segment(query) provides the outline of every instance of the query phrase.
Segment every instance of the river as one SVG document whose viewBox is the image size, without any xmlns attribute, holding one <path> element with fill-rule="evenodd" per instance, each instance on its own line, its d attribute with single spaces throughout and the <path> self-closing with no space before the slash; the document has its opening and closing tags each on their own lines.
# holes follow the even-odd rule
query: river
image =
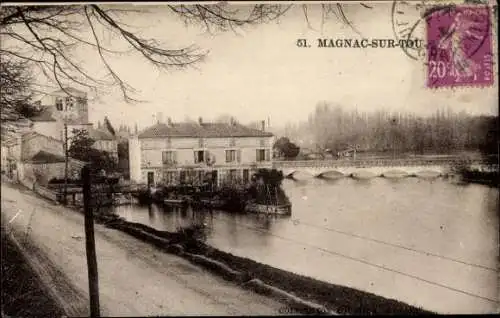
<svg viewBox="0 0 500 318">
<path fill-rule="evenodd" d="M 130 221 L 143 223 L 157 229 L 171 231 L 194 222 L 204 222 L 208 228 L 208 243 L 222 250 L 303 275 L 336 284 L 352 287 L 442 313 L 493 313 L 499 309 L 498 281 L 499 243 L 498 189 L 472 184 L 460 184 L 450 180 L 409 178 L 394 180 L 383 178 L 360 180 L 345 178 L 331 181 L 318 179 L 299 181 L 285 180 L 283 186 L 292 203 L 292 217 L 269 217 L 261 215 L 236 215 L 216 210 L 212 214 L 157 207 L 122 206 L 114 208 L 116 213 Z"/>
</svg>

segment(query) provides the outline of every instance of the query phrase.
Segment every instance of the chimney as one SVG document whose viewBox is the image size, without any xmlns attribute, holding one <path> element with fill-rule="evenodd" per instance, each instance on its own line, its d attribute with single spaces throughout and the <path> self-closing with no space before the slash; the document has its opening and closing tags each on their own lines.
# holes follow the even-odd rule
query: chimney
<svg viewBox="0 0 500 318">
<path fill-rule="evenodd" d="M 265 120 L 262 120 L 261 123 L 261 130 L 264 131 L 265 131 Z"/>
<path fill-rule="evenodd" d="M 163 114 L 162 112 L 158 112 L 157 115 L 157 122 L 159 123 L 163 123 Z"/>
<path fill-rule="evenodd" d="M 173 125 L 171 117 L 168 117 L 167 120 L 167 125 L 171 127 L 172 125 L 173 127 Z"/>
<path fill-rule="evenodd" d="M 198 117 L 198 121 L 199 125 L 202 125 L 203 123 L 202 117 Z"/>
</svg>

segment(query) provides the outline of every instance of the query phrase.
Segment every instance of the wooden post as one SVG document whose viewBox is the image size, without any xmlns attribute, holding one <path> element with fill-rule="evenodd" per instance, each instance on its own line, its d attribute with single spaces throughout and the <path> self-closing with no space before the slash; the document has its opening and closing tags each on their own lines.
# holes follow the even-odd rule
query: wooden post
<svg viewBox="0 0 500 318">
<path fill-rule="evenodd" d="M 83 190 L 83 198 L 85 218 L 85 229 L 86 249 L 88 272 L 90 306 L 91 317 L 100 317 L 99 302 L 98 277 L 94 232 L 93 214 L 93 210 L 91 206 L 91 180 L 90 169 L 87 164 L 82 168 Z"/>
<path fill-rule="evenodd" d="M 68 143 L 68 130 L 67 123 L 64 123 L 64 141 L 65 161 L 65 168 L 64 173 L 65 177 L 64 184 L 64 199 L 63 204 L 67 206 L 67 198 L 68 178 L 68 162 L 69 158 Z"/>
</svg>

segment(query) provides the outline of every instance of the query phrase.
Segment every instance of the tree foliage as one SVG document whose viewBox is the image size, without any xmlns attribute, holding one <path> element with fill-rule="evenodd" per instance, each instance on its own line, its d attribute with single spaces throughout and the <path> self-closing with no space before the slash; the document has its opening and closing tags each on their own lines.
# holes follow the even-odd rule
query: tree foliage
<svg viewBox="0 0 500 318">
<path fill-rule="evenodd" d="M 287 137 L 305 139 L 313 149 L 316 144 L 320 149 L 329 149 L 334 153 L 345 150 L 350 147 L 356 147 L 358 151 L 383 152 L 402 154 L 448 153 L 458 151 L 482 151 L 483 153 L 496 154 L 498 131 L 498 116 L 474 116 L 461 112 L 455 112 L 449 109 L 438 108 L 435 113 L 429 116 L 419 116 L 413 113 L 391 112 L 381 110 L 368 113 L 348 110 L 322 101 L 306 121 L 294 126 L 288 126 L 283 133 Z"/>
<path fill-rule="evenodd" d="M 25 62 L 6 59 L 0 54 L 0 85 L 1 89 L 0 100 L 2 136 L 6 136 L 10 133 L 15 131 L 20 119 L 28 119 L 33 117 L 40 113 L 40 109 L 31 102 L 32 92 L 30 86 L 32 79 L 28 66 Z"/>
<path fill-rule="evenodd" d="M 125 179 L 128 179 L 130 174 L 129 169 L 129 144 L 127 139 L 120 141 L 117 148 L 118 154 L 118 165 L 117 167 L 120 173 L 124 175 Z"/>
<path fill-rule="evenodd" d="M 71 142 L 71 144 L 68 150 L 68 153 L 70 157 L 89 163 L 92 170 L 97 171 L 103 170 L 109 173 L 117 171 L 117 164 L 114 158 L 107 152 L 92 148 L 92 147 L 95 142 L 92 138 L 90 138 L 86 130 L 79 130 L 75 129 L 73 132 L 73 136 Z"/>
<path fill-rule="evenodd" d="M 274 143 L 273 148 L 277 150 L 280 156 L 284 157 L 287 159 L 292 159 L 297 157 L 300 151 L 300 147 L 290 141 L 289 138 L 285 137 L 281 137 Z"/>
</svg>

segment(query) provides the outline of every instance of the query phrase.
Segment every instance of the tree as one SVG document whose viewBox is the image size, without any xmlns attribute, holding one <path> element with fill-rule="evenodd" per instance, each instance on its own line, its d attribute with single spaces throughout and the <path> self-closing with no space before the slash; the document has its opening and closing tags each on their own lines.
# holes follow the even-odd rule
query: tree
<svg viewBox="0 0 500 318">
<path fill-rule="evenodd" d="M 90 163 L 91 170 L 96 171 L 104 170 L 107 172 L 115 172 L 117 169 L 117 165 L 113 157 L 109 153 L 92 148 L 92 147 L 95 142 L 92 138 L 90 138 L 86 130 L 82 130 L 74 129 L 70 147 L 68 151 L 69 157 L 80 160 L 86 162 Z"/>
<path fill-rule="evenodd" d="M 135 102 L 139 100 L 133 87 L 124 80 L 109 61 L 114 57 L 135 53 L 140 55 L 146 63 L 161 71 L 185 68 L 203 60 L 208 52 L 195 46 L 172 48 L 162 44 L 158 39 L 148 39 L 133 31 L 134 27 L 126 23 L 131 14 L 148 14 L 147 9 L 132 7 L 127 8 L 93 4 L 91 5 L 58 5 L 4 6 L 0 7 L 0 50 L 2 86 L 20 68 L 29 69 L 34 73 L 40 73 L 42 78 L 37 80 L 21 77 L 13 83 L 24 88 L 9 90 L 9 95 L 2 92 L 2 96 L 24 96 L 20 92 L 35 92 L 44 94 L 59 88 L 70 96 L 74 95 L 66 87 L 74 87 L 81 90 L 94 92 L 96 96 L 108 92 L 113 86 L 119 88 L 126 102 Z M 249 5 L 238 7 L 231 6 L 226 3 L 217 4 L 171 5 L 164 6 L 174 15 L 178 17 L 187 25 L 200 25 L 209 33 L 232 30 L 237 33 L 236 28 L 276 21 L 294 5 L 263 4 Z M 355 30 L 354 25 L 349 21 L 342 4 L 322 4 L 322 24 L 328 17 L 335 16 Z M 12 103 L 0 102 L 2 113 L 2 130 L 7 122 L 11 123 L 16 120 L 4 120 L 4 114 L 17 114 Z M 105 74 L 97 75 L 88 69 L 84 64 L 94 64 L 100 63 Z M 91 54 L 87 54 L 85 61 L 78 60 L 73 53 L 81 49 L 90 49 Z M 116 50 L 104 39 L 109 39 L 109 35 L 126 48 Z M 300 7 L 309 26 L 308 4 Z M 371 7 L 362 4 L 366 9 Z"/>
<path fill-rule="evenodd" d="M 112 86 L 119 87 L 126 101 L 138 101 L 133 95 L 134 89 L 124 81 L 109 62 L 110 58 L 132 52 L 138 53 L 153 66 L 160 70 L 169 70 L 173 68 L 183 68 L 197 62 L 201 61 L 207 52 L 195 46 L 179 48 L 167 48 L 157 40 L 144 38 L 131 30 L 134 29 L 123 21 L 130 13 L 147 14 L 147 10 L 131 8 L 126 9 L 94 4 L 95 5 L 33 6 L 1 6 L 0 11 L 0 34 L 2 41 L 1 54 L 11 60 L 27 63 L 41 71 L 49 83 L 64 90 L 68 86 L 77 86 L 95 91 Z M 208 30 L 216 29 L 224 31 L 239 26 L 250 24 L 264 23 L 276 19 L 288 9 L 279 5 L 255 5 L 245 14 L 244 10 L 232 10 L 225 4 L 205 5 L 167 5 L 168 9 L 187 23 L 205 25 Z M 106 72 L 103 80 L 94 74 L 71 54 L 78 48 L 91 48 L 95 56 L 89 56 L 89 61 L 99 61 Z M 115 50 L 108 46 L 101 35 L 106 33 L 116 35 L 129 48 L 125 50 Z M 36 83 L 39 89 L 42 83 Z"/>
<path fill-rule="evenodd" d="M 114 128 L 109 120 L 107 116 L 105 116 L 104 121 L 104 127 L 114 136 L 116 136 L 116 133 Z"/>
<path fill-rule="evenodd" d="M 68 86 L 97 91 L 101 89 L 105 92 L 110 86 L 119 87 L 126 101 L 138 101 L 133 95 L 136 91 L 124 81 L 109 62 L 112 57 L 130 53 L 138 53 L 148 63 L 159 70 L 166 70 L 185 67 L 201 61 L 208 52 L 195 46 L 171 48 L 154 39 L 143 38 L 138 32 L 133 31 L 134 27 L 124 22 L 133 14 L 148 14 L 147 9 L 134 7 L 121 7 L 92 4 L 93 5 L 67 5 L 1 6 L 0 11 L 0 36 L 2 41 L 1 54 L 11 60 L 26 62 L 43 74 L 48 83 L 63 90 Z M 264 4 L 233 6 L 223 2 L 218 4 L 168 5 L 164 7 L 187 25 L 198 25 L 210 33 L 221 31 L 232 31 L 237 32 L 237 28 L 276 21 L 294 5 Z M 335 17 L 355 30 L 354 26 L 346 15 L 343 4 L 322 4 L 322 24 L 330 17 Z M 92 50 L 87 60 L 93 63 L 100 62 L 106 74 L 102 78 L 90 71 L 72 53 L 80 48 Z M 106 40 L 106 34 L 110 34 L 128 48 L 116 51 Z M 308 5 L 304 4 L 300 7 L 309 26 Z M 38 90 L 47 87 L 45 83 L 31 83 Z M 370 6 L 360 4 L 366 8 Z"/>
<path fill-rule="evenodd" d="M 118 168 L 120 172 L 124 175 L 127 180 L 129 176 L 129 147 L 128 140 L 124 140 L 120 141 L 118 144 Z"/>
<path fill-rule="evenodd" d="M 280 155 L 288 159 L 291 159 L 297 157 L 300 151 L 300 147 L 299 147 L 293 143 L 286 137 L 280 137 L 275 143 L 273 146 L 273 149 L 277 150 Z"/>
<path fill-rule="evenodd" d="M 0 82 L 1 92 L 0 96 L 1 132 L 3 138 L 16 130 L 20 119 L 28 119 L 33 117 L 40 113 L 40 109 L 32 103 L 32 93 L 29 88 L 30 84 L 32 80 L 27 63 L 23 62 L 9 60 L 0 54 Z"/>
<path fill-rule="evenodd" d="M 291 142 L 287 144 L 283 150 L 284 151 L 284 155 L 286 159 L 292 159 L 297 157 L 300 151 L 300 147 L 299 147 L 295 144 Z"/>
</svg>

